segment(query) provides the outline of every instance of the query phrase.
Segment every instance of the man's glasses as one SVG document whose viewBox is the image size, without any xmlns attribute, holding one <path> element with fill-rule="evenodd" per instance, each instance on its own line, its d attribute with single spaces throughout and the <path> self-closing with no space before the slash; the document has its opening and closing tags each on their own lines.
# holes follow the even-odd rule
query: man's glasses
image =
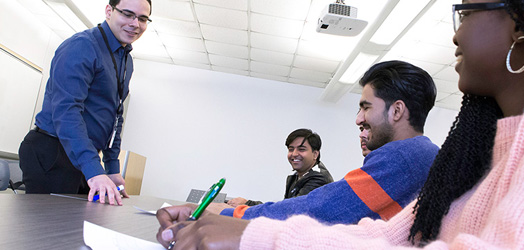
<svg viewBox="0 0 524 250">
<path fill-rule="evenodd" d="M 121 10 L 117 8 L 114 6 L 111 7 L 120 13 L 126 18 L 131 21 L 138 19 L 139 22 L 143 24 L 148 24 L 153 21 L 147 16 L 141 15 L 142 16 L 137 16 L 134 12 L 127 10 Z"/>
<path fill-rule="evenodd" d="M 456 32 L 460 26 L 464 18 L 473 12 L 480 11 L 494 10 L 504 8 L 506 4 L 504 3 L 472 3 L 470 4 L 455 4 L 452 6 L 453 14 L 453 19 L 454 31 Z"/>
</svg>

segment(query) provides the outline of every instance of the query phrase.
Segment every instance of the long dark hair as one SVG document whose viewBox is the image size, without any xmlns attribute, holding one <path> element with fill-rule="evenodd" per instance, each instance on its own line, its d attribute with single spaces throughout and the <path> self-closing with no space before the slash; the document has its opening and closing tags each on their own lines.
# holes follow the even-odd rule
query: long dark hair
<svg viewBox="0 0 524 250">
<path fill-rule="evenodd" d="M 462 107 L 452 126 L 450 131 L 429 172 L 428 178 L 421 191 L 415 206 L 416 216 L 413 226 L 411 227 L 409 239 L 414 243 L 416 233 L 421 233 L 421 245 L 436 238 L 439 233 L 442 219 L 447 213 L 452 202 L 474 186 L 482 177 L 490 167 L 497 121 L 502 115 L 500 108 L 493 98 L 465 95 L 462 102 Z"/>
</svg>

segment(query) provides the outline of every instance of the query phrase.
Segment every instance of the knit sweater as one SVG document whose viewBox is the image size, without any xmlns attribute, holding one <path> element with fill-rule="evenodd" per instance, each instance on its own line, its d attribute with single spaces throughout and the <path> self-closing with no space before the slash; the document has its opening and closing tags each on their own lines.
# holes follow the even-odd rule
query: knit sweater
<svg viewBox="0 0 524 250">
<path fill-rule="evenodd" d="M 320 187 L 303 196 L 287 199 L 276 203 L 268 202 L 254 207 L 238 206 L 234 209 L 224 209 L 221 214 L 244 219 L 252 219 L 258 217 L 267 217 L 275 219 L 284 220 L 294 215 L 301 214 L 307 215 L 325 223 L 333 224 L 338 223 L 357 223 L 361 218 L 365 217 L 389 219 L 399 212 L 415 198 L 426 180 L 431 164 L 438 151 L 438 147 L 425 136 L 419 136 L 412 138 L 391 142 L 373 151 L 365 158 L 363 167 L 350 172 L 341 180 Z"/>
<path fill-rule="evenodd" d="M 524 243 L 524 115 L 502 119 L 498 121 L 497 130 L 493 152 L 492 168 L 478 184 L 452 203 L 448 214 L 443 218 L 440 233 L 437 239 L 424 247 L 430 249 L 523 249 Z M 240 249 L 387 249 L 402 249 L 414 247 L 408 240 L 409 232 L 414 220 L 413 208 L 417 200 L 415 200 L 389 221 L 375 220 L 364 218 L 356 225 L 338 225 L 330 226 L 324 225 L 306 216 L 295 216 L 285 221 L 272 220 L 265 218 L 259 218 L 251 221 L 242 236 Z"/>
</svg>

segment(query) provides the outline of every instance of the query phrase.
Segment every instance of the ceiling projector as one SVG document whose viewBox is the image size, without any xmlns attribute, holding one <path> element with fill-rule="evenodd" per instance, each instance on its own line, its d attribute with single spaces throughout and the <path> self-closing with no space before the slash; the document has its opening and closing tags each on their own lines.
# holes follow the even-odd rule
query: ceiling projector
<svg viewBox="0 0 524 250">
<path fill-rule="evenodd" d="M 336 3 L 332 3 L 325 7 L 320 16 L 318 22 L 316 32 L 344 36 L 357 36 L 366 26 L 368 22 L 366 21 L 357 19 L 357 8 L 348 5 Z"/>
</svg>

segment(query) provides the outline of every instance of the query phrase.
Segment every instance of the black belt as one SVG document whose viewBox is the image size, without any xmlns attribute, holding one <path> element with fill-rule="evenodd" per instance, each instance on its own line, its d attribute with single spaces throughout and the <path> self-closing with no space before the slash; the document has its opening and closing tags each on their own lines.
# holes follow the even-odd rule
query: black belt
<svg viewBox="0 0 524 250">
<path fill-rule="evenodd" d="M 41 133 L 54 138 L 57 138 L 57 136 L 50 133 L 42 129 L 37 126 L 37 128 L 36 126 L 33 130 L 39 133 Z"/>
</svg>

